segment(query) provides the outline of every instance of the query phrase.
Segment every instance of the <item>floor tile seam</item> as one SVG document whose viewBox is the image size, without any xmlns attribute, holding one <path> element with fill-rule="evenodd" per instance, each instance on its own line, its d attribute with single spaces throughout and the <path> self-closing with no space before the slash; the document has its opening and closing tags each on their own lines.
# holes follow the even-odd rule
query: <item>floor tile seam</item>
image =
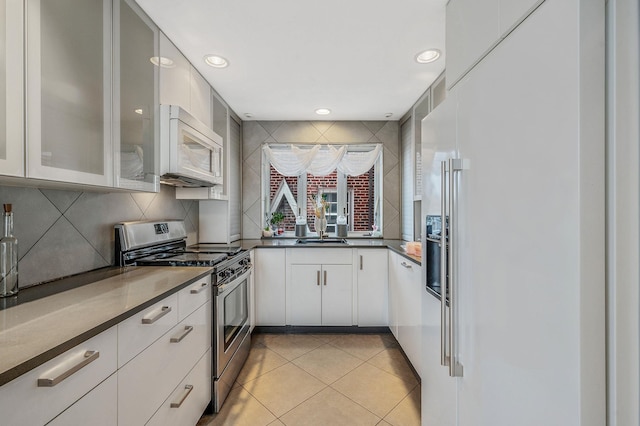
<svg viewBox="0 0 640 426">
<path fill-rule="evenodd" d="M 415 385 L 420 383 L 418 379 L 414 377 L 414 379 L 416 382 L 415 384 L 409 381 L 405 378 L 403 377 L 383 369 L 370 362 L 368 362 L 374 358 L 370 358 L 372 359 L 365 361 L 367 364 L 395 377 L 402 380 L 406 383 L 410 385 Z"/>
<path fill-rule="evenodd" d="M 243 388 L 245 384 L 248 384 L 274 371 L 287 365 L 288 364 L 292 364 L 295 366 L 291 361 L 285 359 L 287 362 L 272 369 L 247 381 L 243 383 L 239 383 Z"/>
<path fill-rule="evenodd" d="M 274 413 L 264 404 L 248 389 L 246 388 L 241 384 L 240 387 L 242 387 L 254 400 L 272 415 L 274 416 L 274 420 L 267 424 L 273 423 L 274 421 L 279 419 L 279 417 Z"/>
<path fill-rule="evenodd" d="M 385 421 L 393 426 L 395 426 L 395 425 L 386 419 L 401 403 L 407 398 L 408 398 L 418 385 L 417 383 L 403 398 L 401 398 L 399 402 L 393 407 L 391 409 L 389 412 L 387 412 L 383 418 Z"/>
<path fill-rule="evenodd" d="M 384 416 L 382 417 L 381 418 L 378 414 L 374 413 L 369 409 L 358 402 L 354 400 L 350 397 L 331 385 L 329 385 L 330 388 L 346 398 L 355 404 L 359 406 L 364 409 L 371 414 L 380 419 L 380 420 L 377 424 L 384 419 Z M 388 413 L 384 415 L 386 416 Z"/>
<path fill-rule="evenodd" d="M 321 382 L 324 386 L 318 391 L 301 402 L 284 413 L 279 417 L 276 418 L 286 425 L 286 424 L 282 419 L 285 415 L 299 407 L 301 405 L 305 403 L 326 389 L 329 388 L 329 385 L 323 384 L 325 383 L 321 381 Z"/>
<path fill-rule="evenodd" d="M 334 347 L 344 352 L 365 362 L 374 357 L 378 355 L 383 349 L 380 350 L 380 352 L 378 352 L 370 357 L 366 359 L 363 358 L 353 353 L 349 352 L 342 348 L 338 346 L 331 344 Z"/>
<path fill-rule="evenodd" d="M 298 365 L 292 362 L 293 364 L 302 369 L 309 374 L 320 381 L 328 386 L 330 386 L 343 378 L 347 375 L 349 374 L 366 362 L 358 358 L 355 359 L 357 359 L 362 362 L 355 367 L 354 367 L 350 370 L 331 382 L 332 383 L 327 383 L 322 379 L 311 372 L 306 370 L 303 366 Z"/>
<path fill-rule="evenodd" d="M 269 348 L 271 350 L 277 354 L 281 357 L 285 359 L 290 362 L 303 356 L 307 354 L 316 349 L 318 348 L 316 347 L 305 352 L 290 359 L 285 356 L 286 355 L 278 352 L 277 351 L 277 350 Z"/>
</svg>

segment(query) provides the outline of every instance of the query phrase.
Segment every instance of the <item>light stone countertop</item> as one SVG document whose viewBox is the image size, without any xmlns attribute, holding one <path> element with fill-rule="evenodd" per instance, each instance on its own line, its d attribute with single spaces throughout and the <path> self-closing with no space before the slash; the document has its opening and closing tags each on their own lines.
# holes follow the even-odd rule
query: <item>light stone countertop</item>
<svg viewBox="0 0 640 426">
<path fill-rule="evenodd" d="M 0 311 L 0 385 L 4 384 L 107 329 L 162 299 L 212 272 L 212 268 L 204 267 L 183 267 L 146 266 L 123 268 L 123 273 L 109 278 Z"/>
</svg>

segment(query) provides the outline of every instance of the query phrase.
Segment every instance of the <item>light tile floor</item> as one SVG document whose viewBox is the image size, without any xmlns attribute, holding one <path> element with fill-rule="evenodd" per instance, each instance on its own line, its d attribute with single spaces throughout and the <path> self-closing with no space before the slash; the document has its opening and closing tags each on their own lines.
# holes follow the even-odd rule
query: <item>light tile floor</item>
<svg viewBox="0 0 640 426">
<path fill-rule="evenodd" d="M 253 334 L 252 339 L 252 348 L 246 363 L 239 376 L 220 413 L 214 416 L 204 415 L 197 426 L 253 426 L 276 425 L 296 426 L 301 425 L 382 425 L 405 426 L 420 425 L 420 385 L 391 334 L 347 334 L 341 335 L 311 334 Z"/>
</svg>

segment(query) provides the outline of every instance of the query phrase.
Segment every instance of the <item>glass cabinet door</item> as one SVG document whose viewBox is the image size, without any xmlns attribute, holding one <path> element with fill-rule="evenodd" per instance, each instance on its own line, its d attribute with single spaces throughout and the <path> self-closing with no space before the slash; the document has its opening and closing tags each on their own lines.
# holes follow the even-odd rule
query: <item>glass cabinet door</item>
<svg viewBox="0 0 640 426">
<path fill-rule="evenodd" d="M 0 175 L 24 176 L 23 95 L 23 16 L 22 0 L 0 0 Z"/>
<path fill-rule="evenodd" d="M 100 186 L 113 186 L 111 132 L 111 0 L 34 0 L 26 2 L 27 66 L 27 177 Z"/>
<path fill-rule="evenodd" d="M 158 83 L 159 71 L 154 62 L 158 57 L 159 31 L 153 23 L 133 1 L 117 0 L 114 3 L 114 123 L 114 156 L 116 183 L 117 187 L 153 192 L 159 191 L 158 163 L 159 150 L 155 143 L 159 140 L 159 87 Z"/>
</svg>

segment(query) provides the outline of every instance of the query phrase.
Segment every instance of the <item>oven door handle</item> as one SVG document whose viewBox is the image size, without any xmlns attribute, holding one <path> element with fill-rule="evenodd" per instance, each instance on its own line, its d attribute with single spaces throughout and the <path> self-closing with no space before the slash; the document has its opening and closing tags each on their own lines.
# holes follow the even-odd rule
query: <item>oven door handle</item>
<svg viewBox="0 0 640 426">
<path fill-rule="evenodd" d="M 242 283 L 251 273 L 251 268 L 244 273 L 235 279 L 231 282 L 226 284 L 216 286 L 216 295 L 219 296 L 232 291 Z"/>
</svg>

